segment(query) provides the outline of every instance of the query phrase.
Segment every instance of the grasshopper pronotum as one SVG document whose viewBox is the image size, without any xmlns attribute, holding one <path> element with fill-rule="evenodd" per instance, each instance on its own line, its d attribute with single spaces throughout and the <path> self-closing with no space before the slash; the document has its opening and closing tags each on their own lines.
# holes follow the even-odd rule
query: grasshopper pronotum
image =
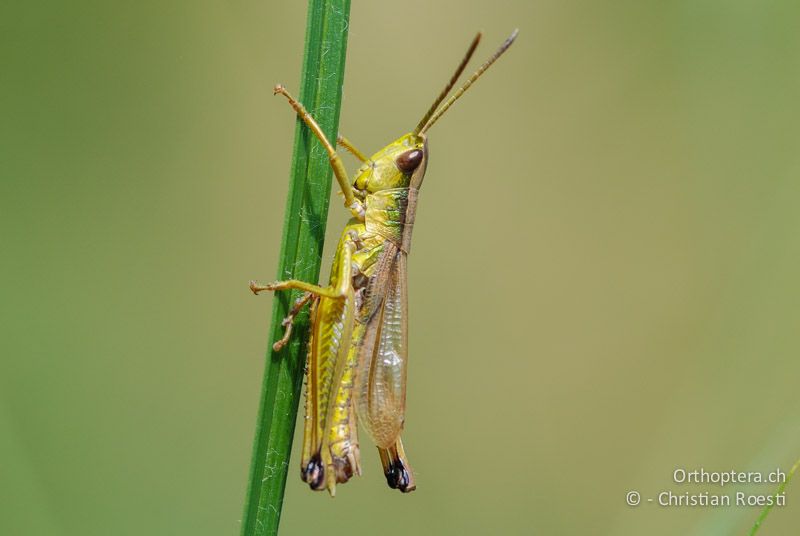
<svg viewBox="0 0 800 536">
<path fill-rule="evenodd" d="M 301 465 L 302 478 L 315 490 L 327 489 L 334 496 L 336 484 L 347 482 L 354 473 L 361 474 L 356 422 L 360 421 L 377 446 L 389 486 L 406 493 L 415 489 L 415 481 L 400 438 L 404 423 L 406 390 L 407 346 L 407 283 L 406 260 L 409 251 L 419 189 L 424 178 L 428 156 L 427 131 L 445 112 L 512 44 L 517 34 L 516 29 L 489 59 L 446 101 L 447 96 L 471 58 L 481 38 L 478 32 L 452 77 L 413 131 L 394 141 L 368 158 L 340 134 L 337 142 L 363 163 L 351 183 L 339 155 L 308 111 L 279 84 L 273 93 L 282 94 L 327 150 L 334 173 L 352 217 L 345 227 L 336 251 L 327 288 L 295 279 L 262 286 L 251 281 L 251 291 L 298 289 L 303 292 L 284 321 L 285 334 L 273 347 L 279 351 L 289 340 L 293 320 L 305 304 L 310 303 L 311 332 L 306 365 L 306 396 L 304 436 Z"/>
</svg>

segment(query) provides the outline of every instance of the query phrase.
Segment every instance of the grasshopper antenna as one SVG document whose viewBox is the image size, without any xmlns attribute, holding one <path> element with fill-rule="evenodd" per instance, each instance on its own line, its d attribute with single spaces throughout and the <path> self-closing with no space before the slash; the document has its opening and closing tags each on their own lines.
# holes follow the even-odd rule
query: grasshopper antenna
<svg viewBox="0 0 800 536">
<path fill-rule="evenodd" d="M 413 131 L 415 135 L 421 132 L 424 126 L 435 112 L 437 108 L 446 97 L 449 92 L 454 86 L 460 76 L 474 53 L 482 37 L 482 33 L 478 32 L 469 47 L 464 57 L 458 66 L 455 72 L 445 87 L 439 95 Z"/>
<path fill-rule="evenodd" d="M 414 131 L 415 134 L 424 134 L 447 110 L 498 58 L 512 45 L 518 33 L 518 29 L 515 29 L 492 56 L 483 64 L 479 68 L 434 114 L 429 111 Z M 479 33 L 467 56 L 460 66 L 458 71 L 436 103 L 438 105 L 448 90 L 452 87 L 455 80 L 462 70 L 479 40 L 480 35 Z"/>
</svg>

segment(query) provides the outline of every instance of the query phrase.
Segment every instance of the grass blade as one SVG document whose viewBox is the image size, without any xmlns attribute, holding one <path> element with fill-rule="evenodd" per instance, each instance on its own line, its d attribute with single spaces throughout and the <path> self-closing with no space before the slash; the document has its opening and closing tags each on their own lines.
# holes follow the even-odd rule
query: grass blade
<svg viewBox="0 0 800 536">
<path fill-rule="evenodd" d="M 274 300 L 259 414 L 256 427 L 250 476 L 242 523 L 242 536 L 277 535 L 298 404 L 300 399 L 307 338 L 307 315 L 303 314 L 296 320 L 293 341 L 278 353 L 270 347 L 282 334 L 281 320 L 286 316 L 296 295 L 282 292 Z M 331 186 L 331 171 L 327 155 L 308 129 L 298 120 L 296 125 L 290 184 L 285 215 L 278 279 L 297 279 L 314 282 L 318 281 Z M 299 99 L 315 118 L 329 139 L 335 144 L 338 127 L 348 28 L 350 0 L 309 0 L 304 59 Z M 283 101 L 279 106 L 288 108 Z"/>
<path fill-rule="evenodd" d="M 768 505 L 763 508 L 753 527 L 749 533 L 749 536 L 754 536 L 774 505 Z M 776 491 L 775 496 L 777 496 L 784 492 L 788 483 L 800 465 L 800 459 L 795 462 L 795 463 L 787 475 L 783 483 L 781 483 Z"/>
</svg>

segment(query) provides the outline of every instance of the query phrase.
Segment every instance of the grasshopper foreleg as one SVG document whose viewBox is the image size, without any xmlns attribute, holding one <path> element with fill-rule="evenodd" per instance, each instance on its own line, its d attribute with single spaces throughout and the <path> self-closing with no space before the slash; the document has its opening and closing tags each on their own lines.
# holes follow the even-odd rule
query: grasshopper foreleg
<svg viewBox="0 0 800 536">
<path fill-rule="evenodd" d="M 300 102 L 290 95 L 282 85 L 278 84 L 274 89 L 274 94 L 280 94 L 286 97 L 290 105 L 296 112 L 298 116 L 309 128 L 322 144 L 328 153 L 331 166 L 345 199 L 345 205 L 355 217 L 362 221 L 365 217 L 365 210 L 363 204 L 355 198 L 346 170 L 340 157 L 316 121 Z M 354 150 L 353 146 L 345 139 L 345 147 L 350 150 Z M 362 158 L 363 154 L 355 150 L 356 157 Z"/>
</svg>

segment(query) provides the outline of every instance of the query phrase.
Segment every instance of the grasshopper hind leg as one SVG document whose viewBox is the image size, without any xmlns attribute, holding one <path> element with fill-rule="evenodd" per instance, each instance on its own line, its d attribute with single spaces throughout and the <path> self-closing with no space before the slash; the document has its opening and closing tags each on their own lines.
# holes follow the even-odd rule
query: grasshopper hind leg
<svg viewBox="0 0 800 536">
<path fill-rule="evenodd" d="M 360 456 L 360 452 L 357 429 L 357 418 L 354 405 L 354 401 L 351 399 L 349 405 L 348 414 L 346 422 L 347 430 L 342 432 L 341 438 L 337 443 L 331 445 L 333 457 L 333 465 L 336 476 L 336 483 L 345 483 L 354 475 L 361 476 Z"/>
<path fill-rule="evenodd" d="M 325 489 L 325 483 L 326 485 L 324 467 L 319 454 L 315 454 L 310 460 L 306 466 L 302 468 L 301 476 L 302 480 L 308 484 L 312 490 L 319 491 Z"/>
<path fill-rule="evenodd" d="M 408 493 L 416 489 L 415 481 L 412 469 L 405 453 L 401 439 L 399 437 L 394 445 L 386 449 L 378 448 L 381 461 L 389 487 L 393 489 L 398 489 L 404 493 Z"/>
</svg>

